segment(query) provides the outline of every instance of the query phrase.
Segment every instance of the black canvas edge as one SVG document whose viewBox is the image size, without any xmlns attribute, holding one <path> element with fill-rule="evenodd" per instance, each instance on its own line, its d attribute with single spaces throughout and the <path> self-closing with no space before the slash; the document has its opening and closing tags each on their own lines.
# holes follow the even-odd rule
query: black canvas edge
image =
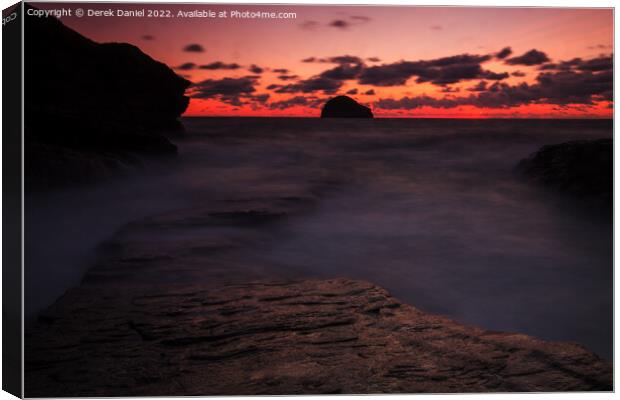
<svg viewBox="0 0 620 400">
<path fill-rule="evenodd" d="M 2 99 L 2 143 L 3 147 L 2 160 L 2 189 L 3 193 L 2 228 L 3 232 L 2 241 L 2 390 L 21 398 L 23 394 L 23 337 L 22 332 L 23 287 L 22 283 L 23 247 L 23 192 L 22 188 L 23 166 L 22 123 L 22 87 L 23 77 L 22 58 L 23 38 L 22 32 L 23 20 L 23 6 L 21 2 L 3 10 L 2 45 L 3 66 L 2 73 Z"/>
</svg>

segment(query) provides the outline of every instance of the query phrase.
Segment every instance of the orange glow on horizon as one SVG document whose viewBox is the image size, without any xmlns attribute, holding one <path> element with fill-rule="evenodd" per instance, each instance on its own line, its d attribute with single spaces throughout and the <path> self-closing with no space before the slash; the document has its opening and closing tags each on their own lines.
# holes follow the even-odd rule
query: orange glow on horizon
<svg viewBox="0 0 620 400">
<path fill-rule="evenodd" d="M 613 109 L 608 92 L 594 93 L 590 99 L 579 97 L 580 87 L 573 91 L 582 103 L 557 106 L 562 99 L 529 98 L 525 101 L 507 101 L 488 107 L 448 104 L 455 99 L 458 104 L 491 104 L 474 100 L 483 91 L 475 89 L 483 80 L 488 88 L 497 82 L 517 92 L 521 84 L 530 87 L 540 85 L 538 78 L 549 71 L 540 68 L 543 63 L 553 64 L 578 59 L 585 61 L 612 54 L 613 46 L 613 9 L 469 7 L 259 5 L 191 4 L 164 4 L 173 12 L 207 8 L 216 12 L 237 9 L 256 11 L 284 11 L 296 13 L 296 19 L 270 20 L 259 19 L 245 20 L 190 18 L 62 18 L 63 23 L 97 42 L 125 42 L 133 44 L 155 59 L 163 62 L 195 84 L 214 84 L 223 80 L 251 79 L 240 92 L 234 93 L 235 88 L 217 86 L 199 97 L 194 88 L 187 92 L 193 96 L 184 116 L 244 116 L 319 117 L 321 105 L 330 97 L 345 94 L 370 107 L 377 118 L 613 118 Z M 325 92 L 319 89 L 287 87 L 316 78 L 340 65 L 329 58 L 348 55 L 362 60 L 364 69 L 383 66 L 397 66 L 401 61 L 416 62 L 463 55 L 486 56 L 479 64 L 486 75 L 466 76 L 445 83 L 409 76 L 395 84 L 371 84 L 358 77 L 337 79 L 339 89 Z M 548 60 L 534 63 L 512 63 L 505 61 L 511 57 L 521 56 L 534 49 L 545 54 Z M 421 101 L 411 109 L 386 109 L 379 106 L 380 101 L 397 102 L 404 98 Z M 126 10 L 144 8 L 145 4 L 117 4 L 113 7 Z M 205 51 L 189 52 L 184 50 L 185 46 L 196 43 L 203 47 Z M 498 51 L 508 47 L 513 51 L 507 58 L 496 57 Z M 58 8 L 62 3 L 37 3 L 38 8 Z M 576 74 L 598 74 L 601 70 L 573 69 Z M 87 8 L 106 9 L 110 4 L 89 3 Z M 346 21 L 347 26 L 338 28 L 329 23 L 335 20 Z M 571 86 L 569 82 L 559 81 L 558 87 Z M 503 75 L 499 78 L 488 78 L 489 74 Z M 253 71 L 252 65 L 260 67 L 260 72 Z M 306 101 L 294 101 L 296 97 L 304 97 Z M 552 71 L 561 75 L 561 68 Z"/>
<path fill-rule="evenodd" d="M 371 104 L 367 104 L 372 110 L 375 118 L 449 118 L 472 119 L 507 118 L 556 118 L 560 119 L 579 118 L 608 119 L 613 118 L 612 102 L 600 102 L 591 107 L 584 108 L 582 104 L 574 104 L 561 107 L 556 105 L 546 104 L 538 104 L 516 107 L 498 109 L 494 108 L 482 108 L 470 106 L 462 106 L 455 109 L 447 109 L 428 107 L 423 107 L 413 110 L 386 110 L 373 108 Z M 190 104 L 183 116 L 190 117 L 212 116 L 217 117 L 291 117 L 314 118 L 320 117 L 320 109 L 299 106 L 289 108 L 285 110 L 272 110 L 264 108 L 254 109 L 247 107 L 231 107 L 212 100 L 194 99 L 190 100 Z"/>
</svg>

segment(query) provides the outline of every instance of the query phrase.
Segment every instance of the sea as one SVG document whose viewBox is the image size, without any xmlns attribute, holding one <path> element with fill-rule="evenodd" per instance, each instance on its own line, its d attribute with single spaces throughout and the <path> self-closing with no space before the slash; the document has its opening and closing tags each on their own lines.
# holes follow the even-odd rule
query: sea
<svg viewBox="0 0 620 400">
<path fill-rule="evenodd" d="M 520 332 L 544 339 L 578 342 L 607 360 L 613 358 L 613 222 L 611 216 L 595 212 L 566 194 L 528 181 L 516 169 L 517 163 L 545 145 L 581 139 L 612 138 L 612 120 L 433 119 L 204 118 L 183 118 L 185 133 L 172 139 L 180 150 L 177 159 L 165 162 L 147 162 L 142 170 L 119 179 L 45 193 L 33 193 L 26 196 L 25 301 L 27 324 L 68 289 L 79 285 L 86 272 L 102 258 L 102 245 L 127 225 L 177 210 L 201 210 L 225 201 L 282 198 L 310 199 L 303 212 L 287 215 L 280 223 L 252 226 L 253 232 L 269 238 L 236 248 L 233 255 L 241 280 L 247 265 L 248 279 L 255 279 L 256 265 L 261 265 L 261 277 L 295 279 L 345 277 L 370 281 L 389 290 L 396 298 L 426 312 L 444 315 L 461 323 L 496 331 Z M 207 256 L 197 264 L 206 270 L 193 276 L 218 285 Z M 199 242 L 205 230 L 188 230 L 182 233 Z M 162 277 L 162 282 L 175 282 L 174 274 Z"/>
</svg>

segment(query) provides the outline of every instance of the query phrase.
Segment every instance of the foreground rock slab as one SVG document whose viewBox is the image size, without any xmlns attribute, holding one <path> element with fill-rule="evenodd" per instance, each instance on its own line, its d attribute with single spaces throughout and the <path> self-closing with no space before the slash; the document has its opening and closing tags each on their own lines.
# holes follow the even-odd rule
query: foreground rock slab
<svg viewBox="0 0 620 400">
<path fill-rule="evenodd" d="M 460 325 L 443 317 L 424 313 L 391 297 L 384 289 L 362 281 L 336 279 L 289 282 L 254 282 L 211 289 L 188 285 L 113 293 L 81 288 L 71 290 L 48 311 L 26 337 L 26 397 L 95 396 L 374 393 L 553 391 L 612 390 L 612 366 L 577 344 L 545 342 L 522 334 L 497 333 Z"/>
</svg>

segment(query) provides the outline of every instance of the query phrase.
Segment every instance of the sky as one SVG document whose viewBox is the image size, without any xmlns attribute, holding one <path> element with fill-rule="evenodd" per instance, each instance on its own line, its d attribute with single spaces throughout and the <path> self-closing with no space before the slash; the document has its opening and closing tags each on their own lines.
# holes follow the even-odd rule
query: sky
<svg viewBox="0 0 620 400">
<path fill-rule="evenodd" d="M 207 5 L 86 4 L 72 3 L 66 7 L 117 11 L 156 10 L 165 16 L 149 17 L 62 17 L 63 23 L 97 42 L 125 42 L 133 44 L 155 59 L 165 63 L 193 83 L 186 93 L 192 98 L 185 116 L 318 116 L 325 101 L 337 95 L 347 95 L 370 107 L 377 117 L 503 118 L 611 118 L 613 113 L 613 9 L 525 8 L 284 5 L 279 6 Z M 284 18 L 241 18 L 232 16 L 233 11 L 295 13 Z M 180 12 L 213 11 L 215 17 L 198 17 Z M 60 3 L 40 4 L 36 7 L 47 9 L 63 7 Z"/>
</svg>

